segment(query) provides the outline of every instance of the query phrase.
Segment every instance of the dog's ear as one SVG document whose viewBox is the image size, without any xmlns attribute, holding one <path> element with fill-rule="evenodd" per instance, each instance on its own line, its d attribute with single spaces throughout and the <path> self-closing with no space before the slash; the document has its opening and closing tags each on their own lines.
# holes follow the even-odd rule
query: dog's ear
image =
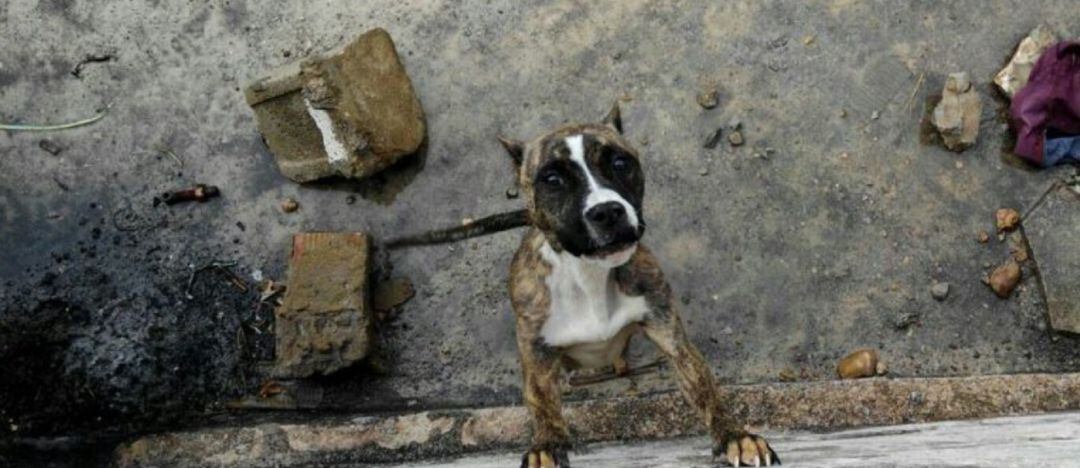
<svg viewBox="0 0 1080 468">
<path fill-rule="evenodd" d="M 606 125 L 612 128 L 622 135 L 623 129 L 620 109 L 617 100 L 604 118 L 602 122 Z"/>
<path fill-rule="evenodd" d="M 506 150 L 516 165 L 521 166 L 523 159 L 523 155 L 524 145 L 521 141 L 505 138 L 501 136 L 497 137 L 499 141 Z"/>
</svg>

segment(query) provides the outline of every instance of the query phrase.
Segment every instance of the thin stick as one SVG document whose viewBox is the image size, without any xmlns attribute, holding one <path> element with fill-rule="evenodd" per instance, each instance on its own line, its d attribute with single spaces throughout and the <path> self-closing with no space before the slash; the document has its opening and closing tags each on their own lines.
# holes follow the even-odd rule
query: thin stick
<svg viewBox="0 0 1080 468">
<path fill-rule="evenodd" d="M 106 111 L 101 111 L 92 117 L 74 122 L 54 125 L 33 125 L 11 124 L 6 124 L 0 123 L 0 130 L 15 131 L 27 131 L 36 132 L 53 131 L 69 129 L 87 125 L 94 123 L 101 119 L 106 115 Z"/>
<path fill-rule="evenodd" d="M 922 84 L 925 77 L 925 73 L 923 71 L 919 76 L 913 89 L 905 105 L 905 112 L 910 111 L 912 103 L 920 88 Z"/>
</svg>

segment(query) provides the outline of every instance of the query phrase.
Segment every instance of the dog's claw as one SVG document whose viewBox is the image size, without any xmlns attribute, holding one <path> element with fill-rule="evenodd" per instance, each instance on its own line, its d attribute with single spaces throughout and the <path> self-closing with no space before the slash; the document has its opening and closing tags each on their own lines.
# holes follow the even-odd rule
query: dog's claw
<svg viewBox="0 0 1080 468">
<path fill-rule="evenodd" d="M 534 449 L 527 452 L 522 458 L 521 468 L 571 468 L 565 451 L 560 449 L 550 450 L 538 449 Z"/>
<path fill-rule="evenodd" d="M 768 444 L 764 438 L 752 434 L 742 433 L 731 438 L 723 445 L 722 458 L 726 463 L 734 467 L 747 466 L 757 467 L 779 465 L 780 461 L 773 450 Z M 721 452 L 718 450 L 713 452 L 720 456 Z"/>
</svg>

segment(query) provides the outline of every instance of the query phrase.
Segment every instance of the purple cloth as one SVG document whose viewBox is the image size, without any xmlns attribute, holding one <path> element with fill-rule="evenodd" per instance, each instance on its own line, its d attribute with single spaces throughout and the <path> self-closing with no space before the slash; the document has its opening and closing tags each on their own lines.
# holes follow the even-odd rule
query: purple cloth
<svg viewBox="0 0 1080 468">
<path fill-rule="evenodd" d="M 1044 159 L 1046 133 L 1048 129 L 1067 135 L 1080 135 L 1080 41 L 1063 41 L 1050 47 L 1041 55 L 1032 70 L 1027 85 L 1016 93 L 1010 107 L 1011 121 L 1017 132 L 1017 141 L 1014 153 L 1037 165 L 1044 166 L 1051 162 Z"/>
</svg>

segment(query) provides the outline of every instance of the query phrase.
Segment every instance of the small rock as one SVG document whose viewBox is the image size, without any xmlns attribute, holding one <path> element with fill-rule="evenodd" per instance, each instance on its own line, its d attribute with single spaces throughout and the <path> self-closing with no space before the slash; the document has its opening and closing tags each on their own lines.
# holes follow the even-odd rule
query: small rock
<svg viewBox="0 0 1080 468">
<path fill-rule="evenodd" d="M 1013 250 L 1012 255 L 1013 259 L 1018 263 L 1022 263 L 1028 260 L 1029 256 L 1027 249 L 1022 247 L 1018 247 Z"/>
<path fill-rule="evenodd" d="M 298 202 L 294 199 L 290 197 L 282 201 L 280 205 L 281 210 L 286 213 L 292 213 L 298 210 L 299 206 Z"/>
<path fill-rule="evenodd" d="M 875 110 L 876 111 L 873 111 L 870 118 L 872 119 L 870 120 L 877 120 L 880 118 L 880 114 L 879 111 Z"/>
<path fill-rule="evenodd" d="M 728 134 L 728 140 L 732 147 L 737 147 L 743 145 L 745 141 L 740 131 L 736 130 Z"/>
<path fill-rule="evenodd" d="M 934 110 L 931 119 L 933 124 L 940 134 L 944 144 L 948 149 L 959 152 L 966 149 L 974 144 L 978 135 L 981 110 L 981 101 L 966 72 L 949 74 L 943 93 L 942 98 Z"/>
<path fill-rule="evenodd" d="M 837 373 L 841 379 L 853 379 L 869 377 L 877 375 L 884 375 L 887 371 L 885 364 L 880 360 L 877 352 L 872 349 L 860 349 L 850 354 L 841 360 L 837 368 Z"/>
<path fill-rule="evenodd" d="M 711 87 L 698 93 L 697 97 L 697 101 L 700 106 L 705 109 L 714 109 L 719 103 L 719 92 L 715 87 Z"/>
<path fill-rule="evenodd" d="M 931 287 L 931 294 L 934 299 L 940 301 L 944 301 L 947 297 L 949 293 L 950 289 L 950 284 L 946 282 L 935 282 Z"/>
<path fill-rule="evenodd" d="M 810 34 L 812 35 L 808 35 L 803 38 L 803 43 L 808 46 L 814 43 L 816 39 L 816 35 Z"/>
<path fill-rule="evenodd" d="M 516 186 L 512 187 L 511 187 L 506 190 L 505 195 L 507 199 L 514 199 L 518 198 L 519 194 L 518 188 Z"/>
<path fill-rule="evenodd" d="M 797 380 L 797 375 L 795 371 L 790 367 L 786 367 L 779 372 L 779 379 L 783 382 L 793 382 Z"/>
<path fill-rule="evenodd" d="M 39 148 L 49 153 L 54 156 L 59 154 L 64 150 L 59 145 L 52 141 L 47 139 L 43 139 L 39 141 Z"/>
<path fill-rule="evenodd" d="M 357 200 L 355 195 L 348 195 L 346 198 L 346 204 L 351 205 L 355 204 L 356 200 Z"/>
<path fill-rule="evenodd" d="M 984 244 L 988 242 L 990 238 L 989 234 L 985 231 L 980 231 L 977 235 L 977 241 L 980 243 L 984 243 Z"/>
<path fill-rule="evenodd" d="M 1009 232 L 1015 229 L 1019 224 L 1021 220 L 1021 215 L 1017 210 L 1009 208 L 1000 208 L 995 213 L 995 220 L 996 226 L 999 232 Z"/>
<path fill-rule="evenodd" d="M 704 176 L 708 175 L 709 174 L 709 170 L 708 167 L 702 167 L 699 172 L 699 175 Z"/>
<path fill-rule="evenodd" d="M 840 109 L 839 113 L 838 114 L 841 119 L 842 117 L 842 119 L 847 117 L 847 113 L 846 109 Z"/>
<path fill-rule="evenodd" d="M 1009 62 L 994 78 L 994 83 L 1010 98 L 1018 91 L 1026 85 L 1032 69 L 1046 48 L 1058 41 L 1056 35 L 1046 24 L 1040 24 L 1029 35 L 1022 40 Z"/>
<path fill-rule="evenodd" d="M 1003 265 L 995 269 L 990 275 L 988 279 L 988 284 L 995 293 L 1001 298 L 1008 298 L 1019 282 L 1021 277 L 1021 271 L 1018 264 L 1015 260 L 1010 259 Z"/>
</svg>

